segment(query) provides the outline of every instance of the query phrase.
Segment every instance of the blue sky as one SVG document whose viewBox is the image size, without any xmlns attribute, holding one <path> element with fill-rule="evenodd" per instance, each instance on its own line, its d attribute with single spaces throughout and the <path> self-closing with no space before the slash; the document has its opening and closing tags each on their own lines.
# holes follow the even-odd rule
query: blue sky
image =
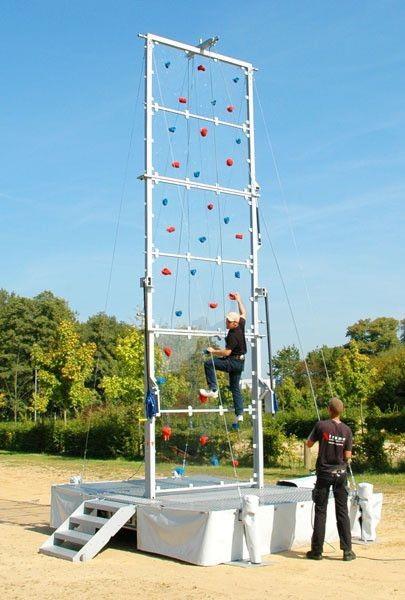
<svg viewBox="0 0 405 600">
<path fill-rule="evenodd" d="M 0 286 L 29 297 L 46 288 L 67 299 L 82 319 L 104 309 L 115 227 L 124 181 L 131 129 L 136 118 L 107 312 L 131 322 L 141 301 L 139 281 L 143 268 L 143 188 L 136 178 L 143 170 L 142 105 L 135 106 L 143 52 L 137 33 L 149 31 L 190 43 L 216 34 L 221 38 L 216 51 L 253 62 L 259 69 L 256 80 L 280 173 L 285 196 L 280 191 L 258 106 L 256 111 L 258 178 L 262 188 L 261 201 L 306 350 L 323 343 L 330 345 L 344 343 L 346 326 L 362 317 L 404 316 L 405 88 L 405 3 L 398 1 L 299 1 L 213 2 L 207 3 L 146 1 L 2 1 L 0 11 L 0 131 L 1 141 L 0 194 Z M 274 347 L 297 342 L 274 262 L 267 247 L 262 250 L 262 283 L 271 289 Z M 298 250 L 298 257 L 288 223 L 293 223 Z M 302 274 L 312 299 L 309 305 Z"/>
</svg>

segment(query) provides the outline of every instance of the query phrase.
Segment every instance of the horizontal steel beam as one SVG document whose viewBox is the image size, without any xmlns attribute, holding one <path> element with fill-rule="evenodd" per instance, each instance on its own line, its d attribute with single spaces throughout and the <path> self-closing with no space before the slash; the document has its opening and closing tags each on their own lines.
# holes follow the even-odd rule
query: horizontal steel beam
<svg viewBox="0 0 405 600">
<path fill-rule="evenodd" d="M 186 119 L 191 118 L 197 119 L 203 121 L 214 123 L 214 125 L 221 125 L 230 127 L 244 131 L 246 133 L 249 129 L 249 125 L 245 123 L 241 124 L 237 124 L 221 120 L 216 117 L 210 117 L 191 112 L 187 110 L 181 111 L 183 110 L 175 109 L 159 105 L 156 101 L 152 104 L 152 108 L 157 112 L 161 110 L 162 111 L 175 114 L 184 116 Z"/>
<path fill-rule="evenodd" d="M 224 259 L 219 256 L 215 258 L 210 257 L 194 256 L 189 253 L 185 254 L 172 253 L 162 252 L 156 249 L 151 253 L 155 258 L 164 257 L 179 258 L 184 259 L 188 261 L 196 261 L 213 262 L 219 265 L 224 264 L 229 264 L 243 266 L 251 269 L 251 260 L 242 261 L 229 259 Z"/>
<path fill-rule="evenodd" d="M 188 486 L 184 486 L 167 489 L 156 486 L 156 493 L 160 495 L 171 494 L 183 493 L 190 492 L 190 490 L 197 491 L 210 490 L 217 489 L 230 488 L 251 487 L 255 487 L 255 482 L 252 478 L 249 482 L 244 482 L 226 483 L 221 481 L 220 484 L 216 484 L 204 486 L 194 486 L 191 482 Z M 198 496 L 196 496 L 196 501 L 198 501 Z"/>
<path fill-rule="evenodd" d="M 241 190 L 221 186 L 218 184 L 207 184 L 194 181 L 187 178 L 183 179 L 170 177 L 161 175 L 155 172 L 155 173 L 151 175 L 146 173 L 140 176 L 139 179 L 150 179 L 155 183 L 164 183 L 186 187 L 188 189 L 199 189 L 212 192 L 218 195 L 222 193 L 224 194 L 233 195 L 246 198 L 247 199 L 254 197 L 258 198 L 259 196 L 257 193 L 253 193 L 247 189 Z"/>
<path fill-rule="evenodd" d="M 194 337 L 226 337 L 227 333 L 218 329 L 219 330 L 204 330 L 192 329 L 191 327 L 183 328 L 167 328 L 153 327 L 148 331 L 153 333 L 157 336 L 162 335 L 174 335 Z M 256 334 L 247 332 L 244 336 L 248 339 L 259 338 L 261 339 L 265 336 L 262 334 Z"/>
<path fill-rule="evenodd" d="M 223 408 L 225 407 L 221 406 L 214 408 L 197 409 L 192 407 L 193 406 L 188 406 L 188 408 L 182 409 L 166 409 L 160 410 L 158 414 L 156 415 L 157 417 L 163 414 L 186 414 L 191 416 L 195 413 L 217 413 L 222 416 L 223 414 L 233 412 L 233 409 Z M 250 404 L 248 407 L 243 409 L 243 412 L 249 413 L 251 415 L 255 409 Z"/>
<path fill-rule="evenodd" d="M 141 34 L 138 36 L 151 41 L 156 44 L 160 44 L 175 48 L 180 50 L 184 50 L 186 53 L 190 53 L 202 56 L 223 62 L 229 64 L 250 70 L 255 68 L 251 63 L 209 51 L 199 47 L 178 42 L 174 40 L 153 34 L 149 33 L 147 35 Z"/>
</svg>

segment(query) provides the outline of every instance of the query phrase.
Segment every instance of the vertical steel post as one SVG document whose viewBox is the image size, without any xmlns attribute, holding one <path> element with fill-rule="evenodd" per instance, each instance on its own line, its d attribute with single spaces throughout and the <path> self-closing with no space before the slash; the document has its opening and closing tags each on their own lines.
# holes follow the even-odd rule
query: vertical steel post
<svg viewBox="0 0 405 600">
<path fill-rule="evenodd" d="M 152 150 L 153 138 L 153 49 L 154 43 L 148 34 L 146 38 L 145 67 L 145 181 L 145 272 L 144 283 L 145 313 L 145 349 L 146 355 L 145 395 L 155 381 L 154 336 L 152 329 L 153 319 L 153 300 L 152 296 L 153 276 L 153 182 L 151 178 L 153 174 Z M 145 496 L 149 498 L 155 498 L 156 494 L 155 469 L 156 450 L 155 445 L 155 417 L 146 420 L 144 441 L 145 445 Z"/>
<path fill-rule="evenodd" d="M 255 70 L 251 67 L 247 69 L 246 78 L 247 100 L 247 118 L 249 127 L 248 148 L 249 174 L 249 181 L 251 194 L 250 201 L 251 252 L 252 265 L 251 274 L 251 312 L 252 332 L 254 336 L 252 343 L 252 403 L 255 409 L 253 416 L 253 446 L 254 480 L 257 487 L 262 488 L 264 484 L 264 477 L 263 470 L 264 466 L 263 453 L 262 420 L 262 408 L 260 399 L 260 387 L 259 380 L 261 373 L 261 341 L 259 335 L 259 311 L 258 252 L 260 247 L 258 215 L 258 186 L 256 180 L 254 126 L 253 91 L 253 74 Z"/>
</svg>

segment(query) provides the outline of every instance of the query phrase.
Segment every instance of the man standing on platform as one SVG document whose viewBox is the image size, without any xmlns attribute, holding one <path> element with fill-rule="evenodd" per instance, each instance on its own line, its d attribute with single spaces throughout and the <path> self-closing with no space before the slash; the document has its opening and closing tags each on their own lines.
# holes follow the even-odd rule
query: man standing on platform
<svg viewBox="0 0 405 600">
<path fill-rule="evenodd" d="M 325 535 L 327 508 L 330 488 L 332 488 L 335 501 L 336 520 L 340 541 L 340 546 L 343 551 L 343 561 L 355 560 L 356 556 L 352 550 L 351 531 L 348 511 L 347 464 L 351 460 L 352 450 L 352 433 L 350 428 L 339 419 L 344 409 L 343 403 L 337 398 L 332 398 L 328 405 L 329 419 L 317 422 L 307 441 L 307 445 L 310 449 L 315 442 L 319 442 L 318 456 L 316 464 L 316 471 L 317 477 L 315 487 L 313 491 L 313 500 L 315 504 L 315 515 L 314 528 L 311 543 L 311 549 L 306 555 L 308 559 L 321 560 Z"/>
<path fill-rule="evenodd" d="M 212 347 L 206 348 L 211 357 L 204 362 L 205 374 L 209 390 L 200 389 L 201 396 L 212 398 L 218 398 L 216 370 L 229 373 L 229 387 L 232 394 L 236 419 L 235 423 L 243 422 L 243 399 L 240 388 L 240 379 L 244 366 L 245 356 L 247 349 L 245 335 L 246 311 L 239 294 L 235 292 L 229 296 L 238 303 L 238 312 L 229 312 L 226 316 L 226 328 L 228 331 L 225 341 L 225 349 L 217 349 Z"/>
</svg>

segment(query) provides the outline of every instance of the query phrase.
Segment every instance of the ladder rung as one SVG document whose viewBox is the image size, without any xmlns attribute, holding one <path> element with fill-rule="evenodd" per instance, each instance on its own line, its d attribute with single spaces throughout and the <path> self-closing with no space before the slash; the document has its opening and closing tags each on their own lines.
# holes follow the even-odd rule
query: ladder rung
<svg viewBox="0 0 405 600">
<path fill-rule="evenodd" d="M 94 526 L 100 528 L 108 522 L 107 518 L 93 516 L 91 515 L 78 515 L 70 517 L 70 522 L 74 524 L 83 525 L 89 525 Z"/>
<path fill-rule="evenodd" d="M 105 500 L 101 500 L 95 499 L 97 500 L 87 500 L 83 503 L 86 509 L 94 509 L 112 512 L 115 512 L 124 506 L 126 506 L 126 504 Z"/>
<path fill-rule="evenodd" d="M 74 530 L 67 530 L 65 531 L 55 532 L 54 537 L 55 539 L 72 543 L 82 546 L 86 544 L 92 537 L 92 535 L 87 533 L 81 532 Z"/>
<path fill-rule="evenodd" d="M 40 550 L 41 553 L 51 556 L 64 559 L 73 561 L 73 560 L 77 553 L 77 550 L 72 550 L 61 546 L 53 545 L 52 546 L 42 547 Z"/>
</svg>

